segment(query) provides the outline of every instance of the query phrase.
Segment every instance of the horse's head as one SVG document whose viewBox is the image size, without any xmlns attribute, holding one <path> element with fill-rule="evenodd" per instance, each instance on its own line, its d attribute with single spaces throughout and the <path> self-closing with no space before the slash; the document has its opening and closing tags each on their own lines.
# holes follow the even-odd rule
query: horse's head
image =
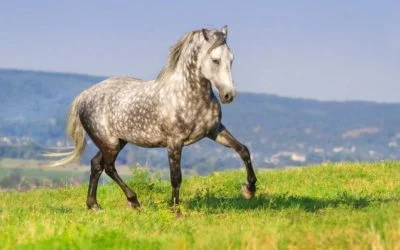
<svg viewBox="0 0 400 250">
<path fill-rule="evenodd" d="M 208 80 L 217 88 L 222 103 L 230 103 L 235 97 L 237 93 L 232 78 L 231 68 L 234 57 L 233 53 L 230 50 L 226 43 L 228 31 L 226 25 L 219 31 L 214 31 L 203 29 L 202 34 L 206 42 L 207 46 L 205 46 L 205 54 L 201 61 L 201 75 Z"/>
</svg>

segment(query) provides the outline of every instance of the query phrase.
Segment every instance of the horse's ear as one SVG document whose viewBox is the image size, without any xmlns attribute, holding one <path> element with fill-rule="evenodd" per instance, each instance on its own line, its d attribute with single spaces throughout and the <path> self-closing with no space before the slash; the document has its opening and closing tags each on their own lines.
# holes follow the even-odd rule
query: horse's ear
<svg viewBox="0 0 400 250">
<path fill-rule="evenodd" d="M 223 33 L 226 38 L 228 34 L 228 26 L 226 25 L 221 28 L 221 33 Z"/>
<path fill-rule="evenodd" d="M 208 43 L 210 40 L 210 36 L 209 38 L 208 30 L 204 29 L 202 29 L 202 33 L 204 37 L 204 38 Z"/>
</svg>

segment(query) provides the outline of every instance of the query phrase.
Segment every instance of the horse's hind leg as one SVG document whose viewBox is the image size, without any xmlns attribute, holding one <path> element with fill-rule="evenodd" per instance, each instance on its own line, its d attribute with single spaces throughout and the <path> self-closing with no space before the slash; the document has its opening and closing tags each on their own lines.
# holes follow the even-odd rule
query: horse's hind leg
<svg viewBox="0 0 400 250">
<path fill-rule="evenodd" d="M 227 147 L 234 149 L 240 156 L 245 165 L 247 173 L 247 184 L 243 184 L 242 191 L 243 196 L 247 199 L 251 199 L 254 195 L 256 190 L 256 186 L 255 184 L 257 180 L 254 172 L 251 160 L 250 153 L 247 147 L 235 139 L 231 133 L 225 128 L 222 123 L 219 128 L 213 133 L 208 136 L 208 137 L 217 142 Z"/>
<path fill-rule="evenodd" d="M 103 158 L 105 170 L 106 174 L 116 182 L 121 188 L 125 194 L 127 198 L 128 202 L 128 206 L 135 208 L 140 207 L 140 204 L 137 198 L 137 197 L 136 193 L 129 188 L 124 182 L 119 175 L 115 167 L 115 161 L 119 152 L 126 144 L 126 142 L 121 140 L 120 143 L 117 148 L 113 149 L 108 149 L 103 151 Z"/>
<path fill-rule="evenodd" d="M 87 199 L 86 203 L 88 208 L 88 209 L 95 210 L 101 209 L 99 205 L 98 205 L 96 196 L 98 183 L 100 176 L 104 169 L 104 166 L 102 162 L 102 154 L 100 150 L 91 160 L 91 171 L 89 185 Z"/>
</svg>

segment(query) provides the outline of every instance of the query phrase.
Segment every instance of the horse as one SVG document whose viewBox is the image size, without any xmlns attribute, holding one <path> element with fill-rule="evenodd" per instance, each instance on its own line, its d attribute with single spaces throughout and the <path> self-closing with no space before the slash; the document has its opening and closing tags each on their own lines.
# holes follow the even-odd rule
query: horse
<svg viewBox="0 0 400 250">
<path fill-rule="evenodd" d="M 188 32 L 170 48 L 167 62 L 155 80 L 147 81 L 127 76 L 111 77 L 90 87 L 79 94 L 70 105 L 67 122 L 67 135 L 74 143 L 74 148 L 71 152 L 49 153 L 48 156 L 64 157 L 47 165 L 50 167 L 61 166 L 79 159 L 85 148 L 87 135 L 100 151 L 90 160 L 91 170 L 86 203 L 88 210 L 101 210 L 96 197 L 98 182 L 103 171 L 117 183 L 124 193 L 131 208 L 139 208 L 140 204 L 135 193 L 120 177 L 115 167 L 115 162 L 119 152 L 129 143 L 148 148 L 167 147 L 172 190 L 171 205 L 178 206 L 180 202 L 179 194 L 182 178 L 180 162 L 183 147 L 194 143 L 205 137 L 236 151 L 243 161 L 247 171 L 247 182 L 242 185 L 241 191 L 245 199 L 251 199 L 255 194 L 257 181 L 248 148 L 237 140 L 222 123 L 221 103 L 231 103 L 237 94 L 232 78 L 231 68 L 234 56 L 227 44 L 228 27 L 224 26 L 220 30 L 210 29 L 201 29 Z M 215 95 L 212 85 L 218 90 L 220 102 Z"/>
</svg>

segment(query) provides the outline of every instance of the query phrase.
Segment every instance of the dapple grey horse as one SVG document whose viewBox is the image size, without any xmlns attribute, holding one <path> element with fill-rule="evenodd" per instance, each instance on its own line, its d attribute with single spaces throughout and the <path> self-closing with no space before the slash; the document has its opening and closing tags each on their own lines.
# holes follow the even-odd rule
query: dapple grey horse
<svg viewBox="0 0 400 250">
<path fill-rule="evenodd" d="M 127 198 L 129 206 L 135 208 L 140 206 L 136 193 L 126 185 L 117 172 L 115 166 L 115 161 L 118 154 L 127 143 L 149 148 L 156 147 L 167 147 L 168 153 L 172 191 L 172 205 L 179 205 L 179 190 L 182 178 L 180 162 L 183 146 L 194 143 L 203 138 L 207 137 L 225 146 L 233 149 L 239 154 L 245 165 L 247 172 L 247 183 L 242 186 L 242 193 L 246 199 L 252 198 L 256 190 L 256 178 L 252 165 L 250 153 L 247 147 L 235 139 L 228 130 L 221 122 L 221 105 L 213 92 L 212 85 L 217 88 L 222 103 L 230 103 L 235 97 L 237 93 L 232 79 L 231 68 L 234 56 L 226 43 L 228 31 L 225 25 L 221 30 L 213 30 L 203 29 L 192 31 L 183 36 L 170 50 L 168 61 L 156 79 L 151 81 L 146 81 L 131 77 L 112 77 L 97 84 L 84 91 L 76 97 L 71 105 L 68 117 L 67 134 L 76 146 L 72 152 L 60 153 L 50 153 L 51 156 L 64 156 L 64 158 L 49 164 L 49 166 L 60 166 L 79 159 L 85 148 L 86 143 L 85 132 L 100 150 L 91 160 L 91 171 L 87 199 L 87 208 L 94 210 L 100 209 L 96 197 L 98 181 L 103 170 L 120 186 Z"/>
</svg>

